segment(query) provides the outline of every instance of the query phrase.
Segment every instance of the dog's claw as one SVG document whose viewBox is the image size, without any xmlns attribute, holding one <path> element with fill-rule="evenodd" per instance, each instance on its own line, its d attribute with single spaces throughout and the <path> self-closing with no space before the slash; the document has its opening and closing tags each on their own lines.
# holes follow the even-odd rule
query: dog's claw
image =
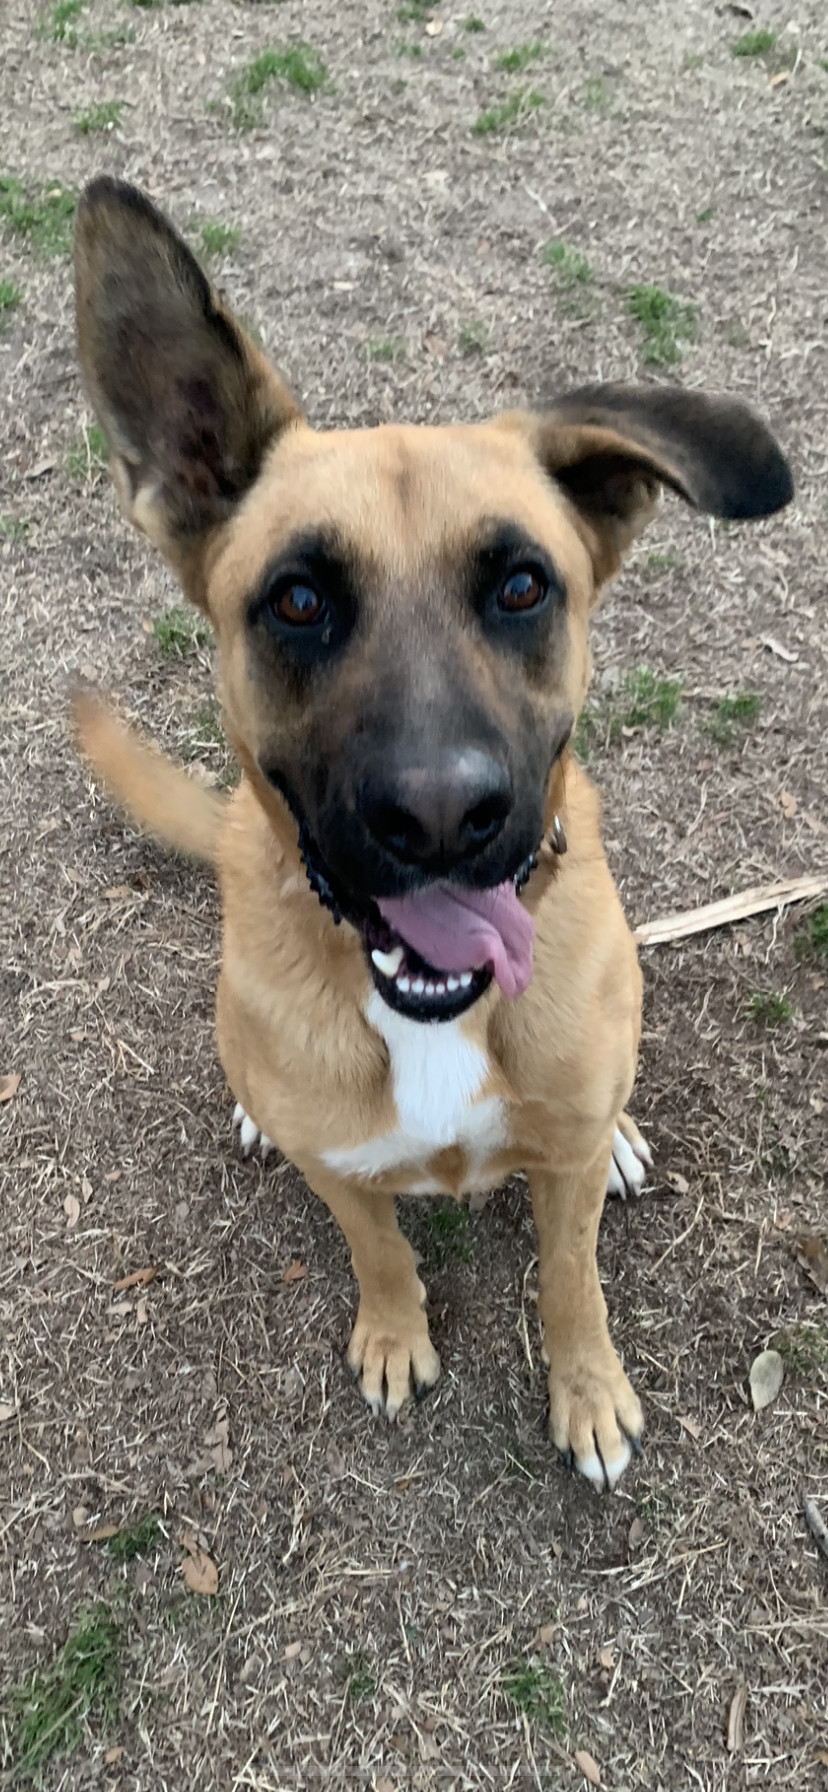
<svg viewBox="0 0 828 1792">
<path fill-rule="evenodd" d="M 641 1192 L 645 1184 L 647 1171 L 653 1168 L 653 1159 L 651 1150 L 627 1114 L 620 1116 L 620 1121 L 614 1133 L 607 1186 L 607 1194 L 619 1197 L 622 1201 Z"/>
<path fill-rule="evenodd" d="M 245 1157 L 249 1156 L 251 1151 L 258 1141 L 262 1159 L 266 1159 L 269 1152 L 273 1147 L 273 1141 L 259 1129 L 255 1122 L 247 1114 L 242 1104 L 237 1102 L 234 1109 L 233 1120 L 233 1129 L 239 1128 L 242 1150 Z"/>
</svg>

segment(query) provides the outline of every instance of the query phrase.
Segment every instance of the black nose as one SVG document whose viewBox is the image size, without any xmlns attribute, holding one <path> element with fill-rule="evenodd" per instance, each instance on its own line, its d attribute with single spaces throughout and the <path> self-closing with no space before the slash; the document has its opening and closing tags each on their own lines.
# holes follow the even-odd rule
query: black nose
<svg viewBox="0 0 828 1792">
<path fill-rule="evenodd" d="M 399 766 L 375 772 L 362 785 L 359 804 L 363 821 L 376 842 L 404 862 L 440 871 L 483 850 L 501 832 L 512 807 L 512 785 L 508 770 L 490 755 L 474 748 L 445 754 L 432 764 Z"/>
</svg>

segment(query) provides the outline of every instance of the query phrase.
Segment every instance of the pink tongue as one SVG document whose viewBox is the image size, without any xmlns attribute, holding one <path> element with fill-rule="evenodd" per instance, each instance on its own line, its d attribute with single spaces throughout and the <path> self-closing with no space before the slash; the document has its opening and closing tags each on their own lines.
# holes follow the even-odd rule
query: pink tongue
<svg viewBox="0 0 828 1792">
<path fill-rule="evenodd" d="M 409 897 L 377 900 L 378 908 L 391 927 L 435 969 L 450 973 L 490 967 L 503 994 L 511 999 L 522 994 L 530 983 L 533 965 L 534 921 L 521 905 L 513 884 L 506 882 L 494 888 L 477 891 L 446 884 L 436 884 Z"/>
</svg>

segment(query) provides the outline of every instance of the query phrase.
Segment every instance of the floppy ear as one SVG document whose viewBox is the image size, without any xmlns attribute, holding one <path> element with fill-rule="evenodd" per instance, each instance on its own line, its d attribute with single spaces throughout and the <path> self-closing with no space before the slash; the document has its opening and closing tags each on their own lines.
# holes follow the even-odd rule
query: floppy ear
<svg viewBox="0 0 828 1792">
<path fill-rule="evenodd" d="M 78 333 L 81 359 L 90 399 L 109 442 L 113 475 L 124 512 L 161 549 L 193 600 L 203 604 L 203 560 L 209 533 L 229 516 L 257 476 L 269 445 L 302 414 L 289 390 L 219 299 L 184 242 L 143 194 L 126 184 L 104 176 L 87 187 L 78 208 L 75 254 Z"/>
<path fill-rule="evenodd" d="M 700 511 L 723 518 L 746 520 L 770 515 L 788 503 L 794 494 L 790 469 L 772 433 L 747 405 L 736 399 L 710 396 L 676 387 L 654 386 L 635 387 L 619 383 L 589 385 L 558 398 L 549 412 L 528 420 L 534 449 L 545 469 L 566 492 L 590 526 L 598 585 L 615 572 L 625 551 L 653 515 L 661 483 L 669 486 Z"/>
</svg>

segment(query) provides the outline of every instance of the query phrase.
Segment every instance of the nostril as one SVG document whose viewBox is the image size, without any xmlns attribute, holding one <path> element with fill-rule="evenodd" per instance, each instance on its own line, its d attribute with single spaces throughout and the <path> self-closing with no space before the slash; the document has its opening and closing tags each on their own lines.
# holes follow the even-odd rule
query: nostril
<svg viewBox="0 0 828 1792">
<path fill-rule="evenodd" d="M 504 794 L 497 792 L 489 795 L 468 811 L 464 821 L 464 830 L 470 842 L 480 845 L 486 844 L 502 827 L 509 813 L 509 800 Z"/>
<path fill-rule="evenodd" d="M 370 804 L 366 817 L 371 832 L 375 839 L 387 846 L 401 857 L 416 856 L 427 844 L 427 837 L 424 829 L 416 817 L 403 806 L 390 800 L 379 800 Z"/>
</svg>

